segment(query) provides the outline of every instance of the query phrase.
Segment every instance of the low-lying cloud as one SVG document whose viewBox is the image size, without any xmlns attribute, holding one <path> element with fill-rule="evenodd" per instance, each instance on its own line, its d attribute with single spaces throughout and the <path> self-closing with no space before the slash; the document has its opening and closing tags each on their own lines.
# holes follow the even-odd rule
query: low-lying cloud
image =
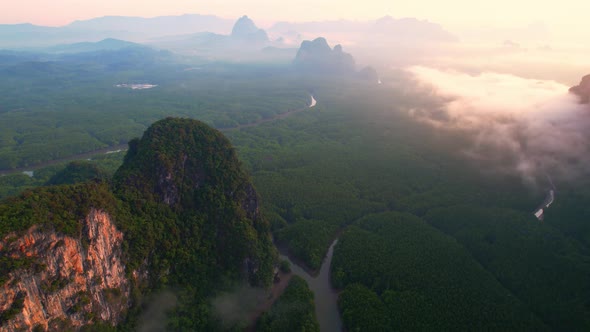
<svg viewBox="0 0 590 332">
<path fill-rule="evenodd" d="M 156 294 L 152 294 L 148 300 L 147 306 L 139 318 L 137 331 L 142 332 L 152 332 L 165 331 L 167 328 L 166 324 L 167 322 L 167 316 L 168 312 L 174 309 L 178 302 L 176 295 L 170 291 L 162 291 Z"/>
<path fill-rule="evenodd" d="M 227 329 L 234 328 L 244 322 L 249 323 L 256 313 L 259 305 L 265 301 L 269 295 L 268 291 L 262 288 L 255 288 L 247 285 L 243 285 L 230 292 L 223 293 L 214 298 L 212 302 L 215 313 L 222 323 L 223 327 Z"/>
<path fill-rule="evenodd" d="M 472 145 L 464 147 L 464 152 L 472 158 L 485 163 L 491 168 L 509 172 L 518 172 L 528 184 L 534 184 L 547 173 L 556 178 L 572 180 L 588 171 L 590 164 L 590 108 L 579 104 L 575 96 L 568 94 L 568 87 L 554 81 L 527 79 L 516 76 L 491 72 L 472 75 L 454 71 L 445 71 L 423 67 L 413 67 L 408 69 L 416 78 L 425 91 L 432 91 L 442 99 L 442 109 L 416 109 L 411 111 L 414 116 L 438 128 L 445 130 L 460 130 L 472 135 Z"/>
</svg>

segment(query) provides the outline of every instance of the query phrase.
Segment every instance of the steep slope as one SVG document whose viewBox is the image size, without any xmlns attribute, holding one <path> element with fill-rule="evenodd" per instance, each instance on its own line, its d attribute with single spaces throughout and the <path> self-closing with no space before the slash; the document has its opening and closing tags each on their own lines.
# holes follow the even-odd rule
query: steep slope
<svg viewBox="0 0 590 332">
<path fill-rule="evenodd" d="M 114 225 L 112 214 L 106 209 L 116 202 L 105 184 L 92 182 L 75 186 L 42 188 L 7 201 L 0 205 L 1 234 L 0 247 L 0 269 L 3 273 L 0 282 L 0 331 L 30 330 L 37 325 L 44 329 L 57 330 L 64 327 L 78 327 L 97 320 L 112 324 L 120 323 L 129 305 L 130 281 L 126 275 L 122 249 L 123 235 Z"/>
<path fill-rule="evenodd" d="M 47 181 L 46 185 L 50 185 L 73 184 L 95 179 L 104 180 L 108 178 L 107 173 L 97 165 L 87 161 L 74 161 L 67 164 L 65 168 L 54 175 Z"/>
<path fill-rule="evenodd" d="M 42 187 L 0 203 L 0 331 L 40 329 L 61 330 L 92 324 L 124 324 L 129 328 L 135 327 L 139 309 L 147 294 L 155 289 L 170 288 L 178 291 L 179 299 L 168 325 L 177 330 L 216 330 L 216 323 L 207 300 L 217 289 L 245 281 L 259 285 L 269 285 L 275 253 L 270 238 L 268 226 L 259 213 L 257 194 L 243 170 L 229 141 L 219 132 L 198 121 L 170 118 L 153 123 L 141 139 L 132 140 L 125 161 L 110 184 L 96 180 L 80 184 Z"/>
<path fill-rule="evenodd" d="M 210 273 L 230 275 L 234 277 L 246 274 L 252 283 L 269 283 L 272 268 L 269 260 L 260 258 L 269 252 L 252 245 L 251 241 L 256 243 L 260 241 L 268 250 L 271 244 L 268 235 L 268 225 L 260 218 L 257 195 L 243 170 L 229 141 L 218 131 L 200 122 L 194 120 L 169 118 L 155 123 L 144 134 L 141 140 L 132 140 L 124 163 L 114 176 L 115 191 L 126 200 L 135 214 L 143 216 L 142 227 L 146 227 L 145 222 L 159 222 L 161 213 L 175 216 L 176 222 L 187 228 L 177 235 L 165 240 L 180 243 L 190 242 L 195 238 L 203 238 L 203 243 L 194 244 L 194 250 L 203 250 L 214 254 L 207 257 L 216 268 Z M 168 257 L 176 262 L 172 268 L 192 270 L 192 260 L 183 261 L 176 257 Z M 189 222 L 198 223 L 199 229 L 186 227 Z M 152 208 L 158 211 L 156 220 L 152 220 L 154 216 Z M 144 234 L 144 238 L 151 238 L 153 234 Z"/>
</svg>

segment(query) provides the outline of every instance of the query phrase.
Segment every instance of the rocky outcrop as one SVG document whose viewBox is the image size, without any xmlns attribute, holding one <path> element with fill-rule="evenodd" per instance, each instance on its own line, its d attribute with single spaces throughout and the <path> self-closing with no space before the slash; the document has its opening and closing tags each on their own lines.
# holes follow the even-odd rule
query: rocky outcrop
<svg viewBox="0 0 590 332">
<path fill-rule="evenodd" d="M 61 330 L 64 326 L 78 327 L 97 321 L 102 321 L 114 325 L 121 320 L 129 306 L 130 283 L 125 274 L 125 266 L 121 260 L 123 235 L 115 226 L 110 215 L 102 210 L 91 209 L 84 221 L 79 239 L 53 232 L 41 231 L 35 225 L 18 238 L 13 232 L 0 241 L 0 254 L 15 260 L 29 260 L 28 268 L 20 268 L 10 272 L 7 279 L 0 288 L 0 312 L 5 321 L 0 323 L 0 331 L 30 330 L 38 326 L 46 330 Z"/>
<path fill-rule="evenodd" d="M 258 196 L 252 184 L 251 183 L 247 183 L 244 190 L 245 192 L 244 198 L 242 199 L 241 204 L 242 209 L 246 212 L 247 217 L 252 220 L 258 220 L 261 216 L 260 217 L 259 203 Z"/>
<path fill-rule="evenodd" d="M 355 62 L 353 56 L 344 52 L 341 45 L 336 45 L 332 50 L 325 39 L 321 37 L 311 41 L 303 41 L 294 60 L 294 65 L 300 70 L 324 73 L 353 73 L 355 70 Z"/>
<path fill-rule="evenodd" d="M 587 104 L 590 102 L 590 75 L 585 75 L 582 79 L 579 85 L 569 88 L 569 92 L 574 94 L 578 96 L 580 100 L 580 103 Z"/>
</svg>

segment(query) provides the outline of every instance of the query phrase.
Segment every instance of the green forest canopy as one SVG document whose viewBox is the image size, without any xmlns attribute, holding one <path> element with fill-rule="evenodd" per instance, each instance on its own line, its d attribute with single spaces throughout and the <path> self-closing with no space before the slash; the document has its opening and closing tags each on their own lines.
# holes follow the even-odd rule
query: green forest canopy
<svg viewBox="0 0 590 332">
<path fill-rule="evenodd" d="M 344 322 L 350 330 L 363 325 L 369 307 L 376 327 L 435 327 L 497 327 L 520 326 L 524 329 L 559 328 L 564 320 L 570 330 L 587 330 L 590 308 L 588 297 L 590 230 L 587 220 L 590 193 L 584 183 L 558 183 L 557 199 L 541 224 L 530 213 L 544 197 L 542 191 L 530 191 L 516 175 L 487 174 L 459 153 L 470 144 L 470 137 L 457 133 L 442 133 L 414 120 L 405 110 L 415 107 L 437 107 L 431 96 L 410 93 L 360 81 L 296 75 L 273 70 L 266 72 L 281 75 L 262 75 L 256 70 L 226 70 L 212 67 L 201 73 L 168 74 L 164 71 L 150 74 L 169 85 L 140 94 L 111 88 L 113 78 L 106 74 L 98 80 L 61 89 L 36 86 L 39 98 L 28 101 L 24 111 L 11 111 L 0 114 L 23 132 L 38 133 L 38 139 L 13 141 L 14 128 L 0 130 L 8 143 L 0 152 L 9 167 L 23 165 L 125 141 L 137 135 L 151 122 L 171 114 L 199 118 L 218 127 L 230 127 L 253 122 L 305 106 L 312 90 L 319 104 L 314 108 L 255 126 L 226 132 L 244 165 L 250 172 L 261 198 L 263 213 L 270 222 L 276 239 L 311 268 L 318 268 L 333 237 L 346 228 L 341 243 L 336 247 L 333 265 L 335 285 L 344 289 L 340 303 Z M 42 119 L 43 112 L 56 111 L 73 125 L 56 134 L 50 133 L 53 123 L 37 123 L 29 119 Z M 343 257 L 356 258 L 354 250 L 375 252 L 375 259 L 363 259 L 356 268 L 344 269 Z M 48 136 L 58 153 L 51 152 L 37 160 L 27 159 Z M 21 177 L 16 181 L 0 178 L 0 184 L 9 182 L 11 194 L 23 187 L 41 184 Z M 433 278 L 421 278 L 423 290 L 407 284 L 407 279 L 422 273 Z M 403 275 L 395 268 L 400 261 L 415 267 Z M 381 79 L 396 81 L 400 87 L 410 82 L 392 74 Z M 95 145 L 84 143 L 85 132 L 101 141 Z M 7 104 L 22 107 L 16 91 Z M 91 90 L 96 94 L 83 100 L 73 97 Z M 85 148 L 72 150 L 64 140 L 76 142 Z M 457 264 L 470 273 L 460 274 L 449 268 Z M 442 291 L 433 287 L 431 279 L 443 281 Z M 146 208 L 145 213 L 156 213 L 157 205 Z M 399 318 L 400 306 L 410 314 Z M 359 274 L 360 266 L 372 273 L 368 275 Z M 167 213 L 157 212 L 162 221 L 168 219 Z M 137 74 L 125 73 L 120 79 L 128 79 Z M 401 230 L 409 234 L 407 239 L 398 237 Z M 76 104 L 60 108 L 67 99 Z M 377 232 L 372 227 L 382 223 L 383 229 Z M 399 257 L 388 254 L 393 249 L 400 252 Z M 431 314 L 440 320 L 423 320 Z M 487 300 L 499 306 L 488 308 Z M 441 264 L 434 270 L 429 263 Z M 472 303 L 473 299 L 482 299 L 482 303 Z M 114 118 L 119 128 L 111 127 Z M 147 233 L 162 231 L 148 228 Z M 155 240 L 147 235 L 147 244 Z M 171 262 L 165 259 L 162 268 Z"/>
</svg>

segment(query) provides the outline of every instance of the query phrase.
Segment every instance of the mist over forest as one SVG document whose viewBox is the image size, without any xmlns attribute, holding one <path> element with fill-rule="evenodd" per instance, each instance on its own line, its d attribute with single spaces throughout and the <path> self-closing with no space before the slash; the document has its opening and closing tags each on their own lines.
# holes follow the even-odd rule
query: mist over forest
<svg viewBox="0 0 590 332">
<path fill-rule="evenodd" d="M 151 17 L 105 16 L 54 26 L 0 23 L 0 330 L 67 331 L 315 331 L 474 330 L 586 331 L 590 329 L 590 75 L 587 46 L 560 39 L 542 21 L 504 29 L 459 29 L 421 18 L 384 16 L 376 19 L 266 21 L 247 15 L 231 18 L 212 15 L 188 14 Z"/>
</svg>

